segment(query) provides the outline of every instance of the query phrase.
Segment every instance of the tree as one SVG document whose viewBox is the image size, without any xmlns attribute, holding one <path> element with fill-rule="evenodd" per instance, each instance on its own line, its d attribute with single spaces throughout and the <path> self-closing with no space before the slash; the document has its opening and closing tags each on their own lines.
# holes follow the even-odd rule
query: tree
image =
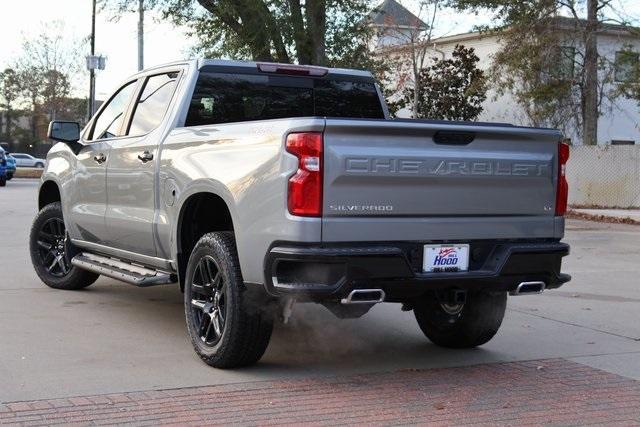
<svg viewBox="0 0 640 427">
<path fill-rule="evenodd" d="M 417 104 L 417 113 L 415 117 L 420 118 L 470 121 L 476 119 L 482 111 L 482 104 L 486 98 L 486 80 L 483 71 L 477 68 L 478 58 L 473 48 L 466 48 L 461 45 L 456 45 L 450 59 L 432 58 L 432 65 L 422 69 L 419 74 L 420 90 L 419 88 L 420 97 Z M 405 99 L 409 102 L 414 102 L 414 90 L 410 88 L 405 93 Z"/>
<path fill-rule="evenodd" d="M 601 0 L 602 4 L 600 6 L 598 0 L 587 0 L 587 20 L 583 28 L 582 34 L 583 42 L 585 46 L 583 67 L 584 71 L 584 77 L 582 89 L 582 96 L 583 108 L 582 112 L 583 126 L 583 142 L 588 145 L 597 145 L 597 132 L 599 112 L 598 91 L 598 58 L 597 35 L 600 25 L 598 18 L 598 13 L 606 4 L 611 3 L 611 0 Z M 572 0 L 566 3 L 576 19 L 576 23 L 581 22 L 576 12 L 575 4 Z"/>
<path fill-rule="evenodd" d="M 259 61 L 293 62 L 331 66 L 372 66 L 370 55 L 366 54 L 370 29 L 364 22 L 371 7 L 370 0 L 159 0 L 146 0 L 147 9 L 159 10 L 163 18 L 171 20 L 174 24 L 185 26 L 198 41 L 195 49 L 197 53 L 210 57 L 229 57 L 235 59 L 251 59 Z M 110 0 L 117 14 L 129 10 L 131 4 L 125 0 Z"/>
<path fill-rule="evenodd" d="M 396 81 L 398 86 L 403 86 L 405 81 L 410 81 L 413 93 L 413 99 L 402 98 L 399 102 L 389 102 L 390 110 L 394 110 L 410 105 L 413 117 L 418 117 L 418 105 L 422 96 L 421 91 L 422 85 L 420 80 L 421 72 L 427 60 L 427 53 L 432 47 L 432 39 L 435 21 L 439 10 L 443 4 L 443 0 L 426 0 L 420 2 L 418 14 L 407 22 L 395 22 L 394 16 L 384 16 L 385 25 L 381 30 L 381 36 L 395 40 L 398 47 L 394 48 L 399 52 L 399 58 L 393 62 L 398 74 Z M 393 82 L 385 82 L 390 86 L 394 86 Z"/>
<path fill-rule="evenodd" d="M 19 68 L 18 77 L 18 82 L 20 89 L 21 96 L 25 101 L 29 114 L 30 142 L 36 142 L 38 138 L 38 130 L 42 121 L 42 106 L 43 74 L 42 70 L 34 66 L 29 66 L 23 63 Z"/>
<path fill-rule="evenodd" d="M 581 137 L 584 144 L 596 144 L 598 118 L 606 99 L 612 100 L 605 88 L 607 79 L 611 74 L 611 68 L 606 59 L 600 56 L 597 47 L 597 33 L 609 23 L 617 23 L 621 29 L 627 27 L 628 23 L 615 8 L 616 3 L 609 0 L 533 0 L 523 1 L 501 0 L 452 0 L 453 4 L 460 9 L 477 11 L 487 9 L 494 13 L 494 24 L 491 29 L 498 32 L 503 45 L 494 62 L 493 80 L 497 82 L 498 92 L 513 91 L 518 101 L 524 108 L 533 124 L 544 124 L 554 126 L 559 123 Z M 571 65 L 572 74 L 554 75 L 552 59 Z M 607 14 L 616 18 L 606 18 Z"/>
<path fill-rule="evenodd" d="M 15 101 L 29 115 L 29 131 L 26 135 L 23 131 L 20 136 L 24 144 L 34 143 L 43 138 L 48 121 L 60 118 L 78 119 L 75 117 L 65 117 L 70 110 L 68 105 L 73 87 L 71 82 L 76 81 L 80 70 L 79 42 L 64 38 L 64 28 L 61 22 L 56 21 L 46 25 L 44 30 L 35 36 L 24 39 L 22 53 L 16 60 L 13 70 L 13 87 L 17 94 Z"/>
<path fill-rule="evenodd" d="M 42 110 L 48 114 L 51 120 L 55 119 L 64 99 L 70 95 L 72 88 L 71 83 L 80 71 L 79 53 L 80 49 L 79 44 L 76 40 L 68 40 L 63 37 L 64 31 L 64 24 L 58 20 L 48 24 L 46 29 L 32 38 L 24 38 L 22 49 L 23 53 L 18 59 L 16 67 L 19 73 L 24 74 L 23 85 L 24 91 L 31 102 L 32 111 L 35 103 L 39 103 Z M 34 78 L 30 81 L 29 76 Z"/>
<path fill-rule="evenodd" d="M 0 135 L 2 138 L 10 141 L 12 138 L 12 125 L 14 108 L 20 93 L 20 88 L 18 76 L 15 70 L 11 68 L 8 68 L 1 72 L 0 73 L 0 109 L 6 111 L 4 115 L 6 123 L 4 125 L 0 119 Z"/>
</svg>

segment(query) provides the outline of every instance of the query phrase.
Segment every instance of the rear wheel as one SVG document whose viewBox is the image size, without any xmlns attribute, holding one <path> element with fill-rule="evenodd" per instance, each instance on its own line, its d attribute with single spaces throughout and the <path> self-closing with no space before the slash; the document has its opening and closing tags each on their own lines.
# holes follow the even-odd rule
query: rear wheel
<svg viewBox="0 0 640 427">
<path fill-rule="evenodd" d="M 198 242 L 192 252 L 187 267 L 184 296 L 184 304 L 187 328 L 195 351 L 205 363 L 218 368 L 233 368 L 254 364 L 262 357 L 269 343 L 273 327 L 273 317 L 262 307 L 257 306 L 252 299 L 248 298 L 241 274 L 233 233 L 227 232 L 206 233 Z"/>
<path fill-rule="evenodd" d="M 465 300 L 461 303 L 450 302 L 436 291 L 427 293 L 414 307 L 414 313 L 419 326 L 427 338 L 435 344 L 443 347 L 454 348 L 470 348 L 482 345 L 492 339 L 499 329 L 503 319 L 506 308 L 507 294 L 503 292 L 468 291 Z"/>
<path fill-rule="evenodd" d="M 6 176 L 2 176 L 4 177 L 0 177 L 0 187 L 2 187 L 6 186 L 7 179 Z"/>
<path fill-rule="evenodd" d="M 58 201 L 44 207 L 37 215 L 32 226 L 30 236 L 30 253 L 33 266 L 38 276 L 47 286 L 58 289 L 75 290 L 84 288 L 94 283 L 100 276 L 72 265 L 70 261 L 77 252 L 77 250 L 68 237 L 63 219 L 61 205 Z"/>
</svg>

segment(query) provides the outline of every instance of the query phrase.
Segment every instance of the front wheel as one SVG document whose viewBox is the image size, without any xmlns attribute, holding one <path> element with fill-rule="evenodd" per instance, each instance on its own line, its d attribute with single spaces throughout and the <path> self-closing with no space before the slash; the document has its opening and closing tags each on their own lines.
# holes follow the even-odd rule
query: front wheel
<svg viewBox="0 0 640 427">
<path fill-rule="evenodd" d="M 414 313 L 419 326 L 427 338 L 435 344 L 443 347 L 454 348 L 470 348 L 482 345 L 492 339 L 499 329 L 505 313 L 507 298 L 506 292 L 468 291 L 464 303 L 451 303 L 434 291 L 427 294 L 414 305 Z"/>
<path fill-rule="evenodd" d="M 44 168 L 44 164 L 40 162 L 39 162 L 35 164 L 35 167 L 38 168 Z"/>
<path fill-rule="evenodd" d="M 71 264 L 71 260 L 77 251 L 68 237 L 63 219 L 61 205 L 58 201 L 46 206 L 37 214 L 32 226 L 30 236 L 30 252 L 32 263 L 37 274 L 42 281 L 51 288 L 67 290 L 76 290 L 84 288 L 94 283 L 100 275 L 81 269 Z"/>
<path fill-rule="evenodd" d="M 6 186 L 7 179 L 6 176 L 2 176 L 4 177 L 0 177 L 0 187 L 2 187 Z"/>
<path fill-rule="evenodd" d="M 269 343 L 273 327 L 273 317 L 248 296 L 241 274 L 233 233 L 227 232 L 207 233 L 198 241 L 190 256 L 187 268 L 184 292 L 184 304 L 187 328 L 195 351 L 205 363 L 217 368 L 233 368 L 254 364 L 262 357 Z"/>
</svg>

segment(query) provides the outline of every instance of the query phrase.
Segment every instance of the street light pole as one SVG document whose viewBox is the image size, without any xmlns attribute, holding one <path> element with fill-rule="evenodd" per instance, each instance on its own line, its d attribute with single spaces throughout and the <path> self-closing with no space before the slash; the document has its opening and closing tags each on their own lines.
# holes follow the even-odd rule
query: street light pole
<svg viewBox="0 0 640 427">
<path fill-rule="evenodd" d="M 139 17 L 138 26 L 138 71 L 141 71 L 144 67 L 144 0 L 139 0 L 138 7 L 138 13 Z"/>
<path fill-rule="evenodd" d="M 88 115 L 88 121 L 91 118 L 95 110 L 95 69 L 90 67 L 90 81 Z M 90 53 L 91 57 L 95 57 L 95 31 L 96 9 L 96 0 L 92 0 L 92 22 L 90 42 Z"/>
</svg>

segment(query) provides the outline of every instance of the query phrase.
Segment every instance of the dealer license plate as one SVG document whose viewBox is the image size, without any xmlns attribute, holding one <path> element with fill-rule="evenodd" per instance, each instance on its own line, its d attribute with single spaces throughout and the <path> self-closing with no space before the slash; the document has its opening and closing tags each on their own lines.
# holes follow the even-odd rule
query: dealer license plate
<svg viewBox="0 0 640 427">
<path fill-rule="evenodd" d="M 423 268 L 423 272 L 456 272 L 468 270 L 469 248 L 469 244 L 458 244 L 454 245 L 424 245 Z"/>
</svg>

